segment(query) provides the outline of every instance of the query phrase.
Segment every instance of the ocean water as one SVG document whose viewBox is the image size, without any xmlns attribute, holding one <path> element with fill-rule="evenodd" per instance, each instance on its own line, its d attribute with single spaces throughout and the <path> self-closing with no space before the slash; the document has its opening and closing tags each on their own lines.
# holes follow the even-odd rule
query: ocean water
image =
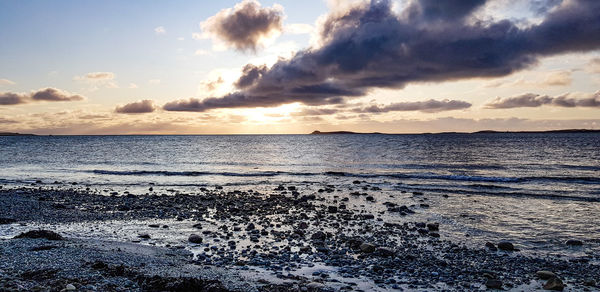
<svg viewBox="0 0 600 292">
<path fill-rule="evenodd" d="M 536 134 L 514 133 L 475 134 L 399 135 L 243 135 L 221 136 L 66 136 L 0 137 L 0 184 L 7 186 L 27 185 L 38 181 L 37 185 L 53 185 L 57 182 L 108 190 L 127 190 L 137 194 L 147 192 L 149 185 L 156 189 L 190 191 L 202 186 L 222 185 L 227 188 L 270 190 L 279 184 L 294 184 L 304 191 L 314 191 L 321 186 L 331 184 L 351 189 L 355 180 L 364 181 L 382 190 L 370 194 L 392 198 L 401 203 L 410 203 L 405 195 L 416 191 L 424 193 L 430 208 L 414 215 L 419 219 L 439 221 L 448 228 L 442 232 L 445 237 L 477 245 L 483 242 L 504 239 L 513 240 L 529 252 L 564 253 L 573 256 L 583 256 L 600 251 L 600 153 L 600 133 L 542 133 Z M 566 250 L 563 242 L 571 237 L 587 241 L 585 247 Z M 363 208 L 375 210 L 379 207 L 367 205 Z"/>
</svg>

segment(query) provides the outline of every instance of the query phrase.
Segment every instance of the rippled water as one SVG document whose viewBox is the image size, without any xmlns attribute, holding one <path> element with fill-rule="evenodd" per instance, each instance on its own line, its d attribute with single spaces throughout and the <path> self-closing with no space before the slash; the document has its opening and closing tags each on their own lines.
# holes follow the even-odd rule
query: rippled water
<svg viewBox="0 0 600 292">
<path fill-rule="evenodd" d="M 351 187 L 354 180 L 364 180 L 383 189 L 380 193 L 394 195 L 404 191 L 420 191 L 425 193 L 431 205 L 431 210 L 420 215 L 430 220 L 437 220 L 451 226 L 446 235 L 457 240 L 473 242 L 504 238 L 515 240 L 527 249 L 551 252 L 564 250 L 563 241 L 572 237 L 587 240 L 585 248 L 570 250 L 571 254 L 583 254 L 598 251 L 600 228 L 596 223 L 600 221 L 600 134 L 549 134 L 498 134 L 382 135 L 259 135 L 237 136 L 71 136 L 49 137 L 0 137 L 0 183 L 7 185 L 28 184 L 39 180 L 50 185 L 57 181 L 103 188 L 145 191 L 150 183 L 157 188 L 192 189 L 198 186 L 222 185 L 226 186 L 269 189 L 280 183 L 303 183 L 307 185 L 333 184 Z"/>
</svg>

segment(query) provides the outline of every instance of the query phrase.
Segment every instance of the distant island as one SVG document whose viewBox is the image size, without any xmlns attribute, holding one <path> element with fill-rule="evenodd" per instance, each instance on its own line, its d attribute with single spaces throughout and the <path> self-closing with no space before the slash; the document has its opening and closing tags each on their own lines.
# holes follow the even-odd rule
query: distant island
<svg viewBox="0 0 600 292">
<path fill-rule="evenodd" d="M 4 132 L 0 132 L 0 136 L 36 136 L 33 134 L 24 134 L 18 133 Z"/>
<path fill-rule="evenodd" d="M 316 130 L 312 132 L 311 135 L 326 135 L 345 134 L 383 134 L 378 132 L 366 133 L 361 133 L 349 131 L 339 131 L 323 132 Z"/>
<path fill-rule="evenodd" d="M 485 130 L 473 132 L 450 132 L 428 133 L 420 133 L 424 135 L 450 134 L 485 134 L 508 133 L 570 133 L 600 133 L 600 130 L 588 129 L 565 129 L 561 130 L 534 131 L 505 131 Z M 368 133 L 364 133 L 348 131 L 337 131 L 323 132 L 316 130 L 309 134 L 312 135 L 326 135 L 349 134 L 363 134 L 361 135 L 370 134 L 398 135 L 399 134 L 387 133 L 374 132 Z M 398 133 L 401 135 L 404 133 Z M 414 133 L 418 135 L 419 133 Z"/>
</svg>

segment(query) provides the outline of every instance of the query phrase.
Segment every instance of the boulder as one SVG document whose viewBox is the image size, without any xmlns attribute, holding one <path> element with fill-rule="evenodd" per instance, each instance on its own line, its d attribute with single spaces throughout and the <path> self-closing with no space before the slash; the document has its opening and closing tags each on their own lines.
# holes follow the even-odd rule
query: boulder
<svg viewBox="0 0 600 292">
<path fill-rule="evenodd" d="M 574 239 L 570 239 L 566 241 L 566 245 L 575 246 L 579 246 L 583 245 L 583 242 L 580 240 Z"/>
<path fill-rule="evenodd" d="M 394 249 L 386 247 L 380 247 L 375 250 L 375 253 L 380 256 L 385 257 L 389 257 L 394 256 L 396 252 L 395 251 Z"/>
<path fill-rule="evenodd" d="M 202 237 L 196 234 L 193 234 L 189 236 L 188 241 L 192 243 L 198 244 L 202 243 L 203 240 Z"/>
<path fill-rule="evenodd" d="M 502 284 L 503 284 L 500 280 L 494 279 L 489 279 L 485 282 L 485 286 L 489 289 L 502 289 Z"/>
<path fill-rule="evenodd" d="M 565 286 L 561 280 L 559 278 L 555 277 L 550 279 L 549 279 L 545 285 L 543 285 L 543 289 L 547 290 L 558 291 L 563 291 L 565 287 Z"/>
<path fill-rule="evenodd" d="M 15 238 L 43 238 L 49 240 L 61 240 L 65 239 L 62 236 L 55 232 L 47 230 L 32 230 L 27 232 L 19 234 L 20 235 L 15 236 Z"/>
<path fill-rule="evenodd" d="M 506 251 L 513 251 L 515 250 L 514 246 L 511 242 L 505 241 L 502 241 L 497 244 L 498 249 Z"/>
<path fill-rule="evenodd" d="M 372 244 L 368 243 L 362 243 L 359 247 L 362 252 L 367 253 L 371 253 L 375 251 L 376 250 L 376 246 Z"/>
<path fill-rule="evenodd" d="M 551 271 L 541 270 L 536 272 L 536 276 L 541 279 L 546 280 L 556 277 L 557 277 L 557 275 Z"/>
<path fill-rule="evenodd" d="M 426 225 L 429 230 L 432 231 L 439 231 L 439 223 L 429 223 Z"/>
<path fill-rule="evenodd" d="M 322 231 L 318 231 L 313 234 L 312 233 L 311 239 L 313 240 L 317 240 L 321 241 L 326 239 L 327 235 L 323 232 Z"/>
</svg>

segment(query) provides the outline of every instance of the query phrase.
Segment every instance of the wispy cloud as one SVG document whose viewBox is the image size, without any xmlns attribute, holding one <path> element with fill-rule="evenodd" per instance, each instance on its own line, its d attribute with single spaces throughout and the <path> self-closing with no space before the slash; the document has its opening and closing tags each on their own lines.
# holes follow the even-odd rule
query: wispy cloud
<svg viewBox="0 0 600 292">
<path fill-rule="evenodd" d="M 600 91 L 590 94 L 579 94 L 569 93 L 554 97 L 544 95 L 529 93 L 507 98 L 497 98 L 493 101 L 487 104 L 485 107 L 491 109 L 506 109 L 513 108 L 532 107 L 551 106 L 572 108 L 575 107 L 600 107 Z"/>
<path fill-rule="evenodd" d="M 571 85 L 573 80 L 572 76 L 572 72 L 568 70 L 563 70 L 557 71 L 548 72 L 542 75 L 541 78 L 534 79 L 520 78 L 516 80 L 510 81 L 505 81 L 501 80 L 492 82 L 485 85 L 485 87 L 490 88 L 497 88 L 502 87 L 506 88 L 515 87 L 539 87 L 541 88 L 549 86 L 566 86 Z"/>
<path fill-rule="evenodd" d="M 425 101 L 392 103 L 388 105 L 373 105 L 366 107 L 353 109 L 352 111 L 359 113 L 384 113 L 398 111 L 417 111 L 429 113 L 466 109 L 470 108 L 472 104 L 464 101 L 456 100 L 439 100 L 430 99 Z"/>
<path fill-rule="evenodd" d="M 166 30 L 163 26 L 159 26 L 155 28 L 154 31 L 156 35 L 162 35 L 166 34 Z"/>
<path fill-rule="evenodd" d="M 73 80 L 84 83 L 90 85 L 89 90 L 97 90 L 100 88 L 117 88 L 119 87 L 115 80 L 115 74 L 112 72 L 91 72 L 85 74 L 81 76 L 74 76 Z"/>
<path fill-rule="evenodd" d="M 15 85 L 16 83 L 10 80 L 6 79 L 0 79 L 0 86 L 4 86 Z"/>
<path fill-rule="evenodd" d="M 590 61 L 586 66 L 586 70 L 591 73 L 600 73 L 600 58 L 595 58 L 591 60 Z"/>
</svg>

